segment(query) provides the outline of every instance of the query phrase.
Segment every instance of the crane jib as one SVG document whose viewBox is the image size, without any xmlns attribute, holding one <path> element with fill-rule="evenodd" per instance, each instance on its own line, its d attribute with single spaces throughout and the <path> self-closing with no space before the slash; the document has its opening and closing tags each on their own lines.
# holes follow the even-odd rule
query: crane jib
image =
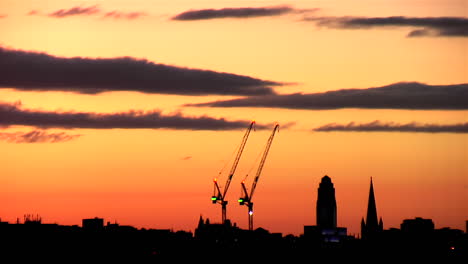
<svg viewBox="0 0 468 264">
<path fill-rule="evenodd" d="M 246 131 L 243 137 L 240 145 L 238 149 L 237 154 L 228 177 L 223 191 L 222 191 L 217 182 L 217 179 L 214 180 L 215 190 L 216 195 L 213 195 L 211 199 L 212 203 L 217 203 L 219 202 L 222 206 L 222 222 L 224 223 L 226 220 L 226 209 L 227 201 L 225 201 L 226 194 L 230 185 L 232 179 L 236 170 L 248 138 L 251 131 L 255 124 L 255 121 L 252 121 Z"/>
<path fill-rule="evenodd" d="M 251 187 L 249 198 L 251 199 L 255 190 L 257 184 L 262 171 L 270 148 L 274 137 L 277 130 L 278 132 L 279 128 L 279 124 L 276 124 L 268 140 L 263 154 L 257 170 L 256 175 L 252 184 L 252 189 Z"/>
</svg>

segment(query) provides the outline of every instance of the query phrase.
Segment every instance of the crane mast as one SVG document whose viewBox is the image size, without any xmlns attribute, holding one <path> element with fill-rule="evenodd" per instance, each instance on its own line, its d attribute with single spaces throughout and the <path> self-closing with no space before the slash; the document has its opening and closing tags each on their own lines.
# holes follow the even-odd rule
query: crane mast
<svg viewBox="0 0 468 264">
<path fill-rule="evenodd" d="M 217 178 L 214 179 L 214 194 L 211 199 L 213 204 L 220 203 L 222 208 L 222 223 L 226 223 L 226 212 L 227 202 L 225 198 L 229 187 L 236 170 L 242 154 L 248 138 L 251 131 L 255 124 L 255 121 L 252 121 L 246 131 L 243 137 L 232 166 L 230 171 L 223 191 L 222 192 L 221 188 L 218 183 Z"/>
<path fill-rule="evenodd" d="M 243 196 L 238 201 L 240 205 L 246 205 L 248 208 L 248 212 L 249 230 L 253 230 L 253 206 L 252 197 L 256 188 L 257 184 L 263 168 L 273 140 L 275 134 L 279 129 L 279 124 L 276 124 L 274 127 L 272 132 L 268 140 L 260 162 L 251 188 L 249 193 L 245 185 L 245 179 L 241 183 L 241 187 L 243 192 Z"/>
</svg>

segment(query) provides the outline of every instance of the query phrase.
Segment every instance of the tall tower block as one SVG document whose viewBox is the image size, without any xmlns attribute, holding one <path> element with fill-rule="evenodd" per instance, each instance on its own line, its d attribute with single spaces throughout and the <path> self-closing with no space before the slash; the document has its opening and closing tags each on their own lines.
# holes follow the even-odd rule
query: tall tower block
<svg viewBox="0 0 468 264">
<path fill-rule="evenodd" d="M 337 209 L 335 197 L 335 190 L 330 178 L 326 174 L 321 180 L 318 190 L 318 196 L 316 210 L 316 224 L 319 228 L 326 229 L 333 229 L 337 227 Z"/>
</svg>

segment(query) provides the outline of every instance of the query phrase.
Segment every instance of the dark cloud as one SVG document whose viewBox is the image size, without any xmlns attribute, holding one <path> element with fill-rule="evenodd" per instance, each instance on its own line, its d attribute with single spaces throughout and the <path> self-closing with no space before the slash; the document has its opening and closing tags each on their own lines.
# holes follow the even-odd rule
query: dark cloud
<svg viewBox="0 0 468 264">
<path fill-rule="evenodd" d="M 50 17 L 64 18 L 64 17 L 80 15 L 90 15 L 101 12 L 100 11 L 100 9 L 96 5 L 92 6 L 86 7 L 80 7 L 76 6 L 69 9 L 60 9 L 49 14 Z"/>
<path fill-rule="evenodd" d="M 146 13 L 142 12 L 127 12 L 115 11 L 116 10 L 105 13 L 103 16 L 105 18 L 124 19 L 132 20 L 146 15 Z"/>
<path fill-rule="evenodd" d="M 447 125 L 437 124 L 422 124 L 413 122 L 413 123 L 402 124 L 391 122 L 387 122 L 387 123 L 378 120 L 368 123 L 358 124 L 354 122 L 351 122 L 347 124 L 339 124 L 333 123 L 329 124 L 313 129 L 313 131 L 326 132 L 336 131 L 351 132 L 412 132 L 435 133 L 468 133 L 468 123 L 451 124 Z"/>
<path fill-rule="evenodd" d="M 468 84 L 442 85 L 429 85 L 413 82 L 403 82 L 382 87 L 361 89 L 345 89 L 320 93 L 303 94 L 301 93 L 282 95 L 252 96 L 238 99 L 219 101 L 197 104 L 187 104 L 186 106 L 234 107 L 264 107 L 279 108 L 320 110 L 348 108 L 387 109 L 417 109 L 430 110 L 434 109 L 449 110 L 464 110 L 468 109 Z"/>
<path fill-rule="evenodd" d="M 346 29 L 367 29 L 379 27 L 419 27 L 408 34 L 408 37 L 420 37 L 424 36 L 443 37 L 468 37 L 468 18 L 458 17 L 414 17 L 393 16 L 389 17 L 307 17 L 303 20 L 316 22 L 318 26 L 323 26 L 331 28 Z"/>
<path fill-rule="evenodd" d="M 0 88 L 13 88 L 21 90 L 40 91 L 68 91 L 89 94 L 94 94 L 111 91 L 136 91 L 146 93 L 153 93 L 187 95 L 252 95 L 273 94 L 274 92 L 270 86 L 283 85 L 277 82 L 262 80 L 246 76 L 206 70 L 194 69 L 158 64 L 142 59 L 137 59 L 129 57 L 113 58 L 86 58 L 78 57 L 70 58 L 58 57 L 42 53 L 15 50 L 7 49 L 0 47 Z"/>
<path fill-rule="evenodd" d="M 233 8 L 211 9 L 191 10 L 183 12 L 173 17 L 172 16 L 172 20 L 180 20 L 184 21 L 191 20 L 204 20 L 208 19 L 229 18 L 248 18 L 270 16 L 277 16 L 289 13 L 298 13 L 311 12 L 317 9 L 297 9 L 287 6 L 273 6 L 271 7 L 251 7 Z"/>
<path fill-rule="evenodd" d="M 10 143 L 53 143 L 64 142 L 72 140 L 81 136 L 79 135 L 70 135 L 64 132 L 53 133 L 49 133 L 45 131 L 41 130 L 33 130 L 29 132 L 16 132 L 10 133 L 4 132 L 0 132 L 0 141 L 6 141 Z"/>
<path fill-rule="evenodd" d="M 0 14 L 0 15 L 0 19 L 8 17 L 6 16 L 8 15 Z"/>
<path fill-rule="evenodd" d="M 188 160 L 192 159 L 192 156 L 184 156 L 186 157 L 182 157 L 181 160 Z"/>
<path fill-rule="evenodd" d="M 174 129 L 197 130 L 231 130 L 246 128 L 250 123 L 249 121 L 229 121 L 223 118 L 218 119 L 206 116 L 192 117 L 184 116 L 179 113 L 166 115 L 158 111 L 133 111 L 113 113 L 72 112 L 43 111 L 26 109 L 22 109 L 20 102 L 14 103 L 4 103 L 0 102 L 0 126 L 6 127 L 16 125 L 27 126 L 31 126 L 44 129 L 51 128 L 74 129 L 74 128 L 95 129 L 111 129 L 115 128 L 130 129 L 157 129 L 161 128 Z M 257 128 L 265 128 L 267 125 L 257 125 Z"/>
</svg>

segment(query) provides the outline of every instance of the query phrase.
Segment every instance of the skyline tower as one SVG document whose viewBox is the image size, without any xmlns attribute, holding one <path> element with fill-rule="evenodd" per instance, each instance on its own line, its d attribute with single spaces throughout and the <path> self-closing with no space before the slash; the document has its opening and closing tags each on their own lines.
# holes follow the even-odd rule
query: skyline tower
<svg viewBox="0 0 468 264">
<path fill-rule="evenodd" d="M 326 174 L 321 180 L 318 190 L 318 196 L 316 210 L 316 224 L 319 228 L 324 229 L 335 229 L 337 226 L 337 209 L 335 195 L 335 190 L 330 178 Z"/>
<path fill-rule="evenodd" d="M 373 185 L 372 177 L 371 177 L 369 194 L 366 219 L 364 222 L 364 218 L 362 218 L 361 225 L 361 237 L 364 239 L 373 237 L 377 234 L 383 231 L 383 222 L 381 217 L 378 221 L 377 211 L 374 192 Z"/>
</svg>

